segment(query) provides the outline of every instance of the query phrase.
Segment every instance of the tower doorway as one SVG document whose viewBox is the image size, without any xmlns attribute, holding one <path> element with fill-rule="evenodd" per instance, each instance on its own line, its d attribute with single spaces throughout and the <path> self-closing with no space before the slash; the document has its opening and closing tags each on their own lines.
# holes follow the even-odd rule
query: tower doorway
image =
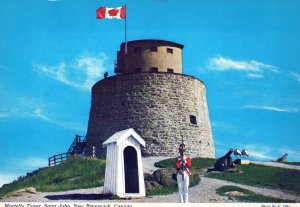
<svg viewBox="0 0 300 207">
<path fill-rule="evenodd" d="M 139 193 L 139 180 L 138 167 L 137 156 L 137 152 L 134 147 L 130 146 L 129 146 L 125 148 L 123 152 L 124 157 L 124 161 L 125 181 L 125 193 Z"/>
</svg>

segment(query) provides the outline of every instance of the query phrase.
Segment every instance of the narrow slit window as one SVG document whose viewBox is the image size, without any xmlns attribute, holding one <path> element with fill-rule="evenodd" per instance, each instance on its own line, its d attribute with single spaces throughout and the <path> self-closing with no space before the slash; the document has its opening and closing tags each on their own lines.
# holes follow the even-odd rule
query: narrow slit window
<svg viewBox="0 0 300 207">
<path fill-rule="evenodd" d="M 196 116 L 192 115 L 190 115 L 190 123 L 194 125 L 197 125 L 197 121 Z"/>
<path fill-rule="evenodd" d="M 151 73 L 157 73 L 158 72 L 158 68 L 156 67 L 151 67 L 150 70 Z"/>
<path fill-rule="evenodd" d="M 168 68 L 167 71 L 167 73 L 174 73 L 174 70 L 170 68 Z"/>
<path fill-rule="evenodd" d="M 171 48 L 167 48 L 167 53 L 173 54 L 173 49 Z"/>
<path fill-rule="evenodd" d="M 151 47 L 150 50 L 152 52 L 157 52 L 157 47 Z"/>
</svg>

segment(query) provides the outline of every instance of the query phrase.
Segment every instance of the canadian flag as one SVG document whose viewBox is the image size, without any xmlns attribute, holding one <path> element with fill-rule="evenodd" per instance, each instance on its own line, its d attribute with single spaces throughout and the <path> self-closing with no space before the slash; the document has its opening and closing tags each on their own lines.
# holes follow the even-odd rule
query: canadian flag
<svg viewBox="0 0 300 207">
<path fill-rule="evenodd" d="M 96 10 L 96 18 L 101 19 L 107 18 L 110 19 L 116 18 L 117 19 L 125 19 L 126 17 L 126 10 L 125 6 L 123 6 L 121 7 L 114 8 L 100 7 L 100 8 Z"/>
</svg>

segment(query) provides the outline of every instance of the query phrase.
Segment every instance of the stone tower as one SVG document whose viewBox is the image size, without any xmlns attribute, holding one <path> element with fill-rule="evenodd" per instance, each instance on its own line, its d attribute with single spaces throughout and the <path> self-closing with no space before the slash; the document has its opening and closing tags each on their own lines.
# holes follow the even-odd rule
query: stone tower
<svg viewBox="0 0 300 207">
<path fill-rule="evenodd" d="M 210 122 L 206 98 L 206 88 L 202 81 L 190 76 L 182 74 L 182 53 L 183 45 L 169 41 L 157 40 L 137 40 L 128 42 L 126 47 L 124 42 L 121 45 L 120 51 L 117 52 L 117 60 L 115 66 L 115 71 L 117 75 L 106 78 L 96 83 L 92 89 L 92 98 L 88 128 L 86 142 L 86 149 L 88 153 L 94 145 L 96 147 L 98 156 L 104 157 L 106 152 L 102 145 L 102 143 L 116 132 L 129 128 L 133 128 L 146 142 L 146 146 L 141 150 L 144 156 L 178 156 L 178 147 L 181 142 L 182 138 L 186 144 L 188 153 L 193 157 L 204 157 L 215 158 L 215 151 Z"/>
</svg>

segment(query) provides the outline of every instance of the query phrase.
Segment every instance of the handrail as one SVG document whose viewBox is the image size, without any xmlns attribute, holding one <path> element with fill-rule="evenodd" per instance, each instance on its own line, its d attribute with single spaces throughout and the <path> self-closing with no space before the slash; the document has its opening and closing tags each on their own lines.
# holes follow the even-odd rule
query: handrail
<svg viewBox="0 0 300 207">
<path fill-rule="evenodd" d="M 72 143 L 67 152 L 68 153 L 72 154 L 73 152 L 74 154 L 74 149 L 75 149 L 78 143 L 85 143 L 86 139 L 86 137 L 84 136 L 75 135 L 75 138 Z"/>
<path fill-rule="evenodd" d="M 49 158 L 48 157 L 48 162 L 49 166 L 48 164 L 49 167 L 57 165 L 68 159 L 70 155 L 69 153 L 64 153 L 56 155 L 55 155 Z"/>
<path fill-rule="evenodd" d="M 54 166 L 63 162 L 64 161 L 66 161 L 71 155 L 78 154 L 82 154 L 84 151 L 86 139 L 86 136 L 83 136 L 75 135 L 75 138 L 72 143 L 67 152 L 65 153 L 58 154 L 48 158 L 48 161 L 49 167 Z"/>
</svg>

